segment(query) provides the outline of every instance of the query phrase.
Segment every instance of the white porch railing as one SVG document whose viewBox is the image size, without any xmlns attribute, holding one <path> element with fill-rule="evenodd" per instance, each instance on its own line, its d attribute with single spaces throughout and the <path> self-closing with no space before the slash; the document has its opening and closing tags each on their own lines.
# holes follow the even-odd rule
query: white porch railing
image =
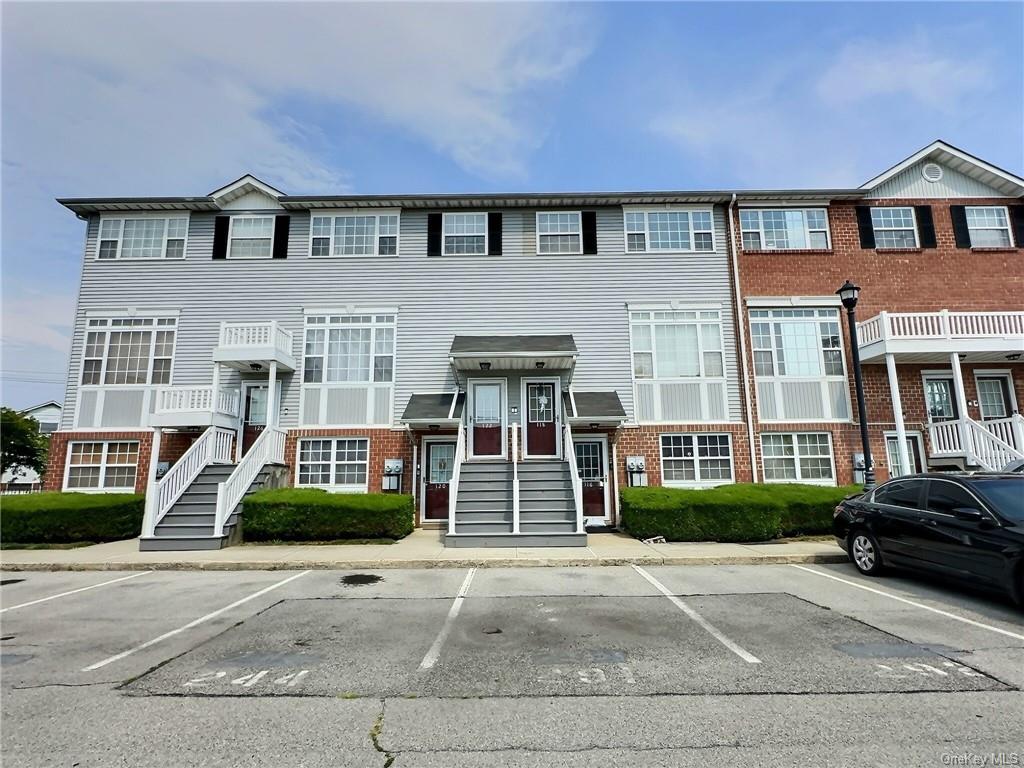
<svg viewBox="0 0 1024 768">
<path fill-rule="evenodd" d="M 517 535 L 520 531 L 520 499 L 519 462 L 520 458 L 519 453 L 519 424 L 514 422 L 511 426 L 511 455 L 513 475 L 512 492 L 512 533 Z"/>
<path fill-rule="evenodd" d="M 1024 453 L 1011 442 L 1002 438 L 998 432 L 992 430 L 989 424 L 977 422 L 972 419 L 960 419 L 958 420 L 934 423 L 928 426 L 931 445 L 931 456 L 936 457 L 952 456 L 965 458 L 968 464 L 975 464 L 987 470 L 994 471 L 998 470 L 1014 459 L 1024 458 Z M 1010 429 L 1014 427 L 1012 418 L 1003 421 L 1010 422 Z M 1021 428 L 1019 421 L 1017 427 Z"/>
<path fill-rule="evenodd" d="M 176 387 L 162 387 L 157 390 L 155 412 L 163 414 L 190 412 L 211 412 L 234 417 L 239 416 L 240 394 L 238 390 L 222 388 L 215 390 L 213 386 L 180 386 Z"/>
<path fill-rule="evenodd" d="M 858 338 L 862 346 L 885 340 L 949 340 L 991 338 L 1019 338 L 1024 335 L 1024 312 L 1014 311 L 970 312 L 952 312 L 943 310 L 936 312 L 895 313 L 882 312 L 878 315 L 858 324 Z"/>
<path fill-rule="evenodd" d="M 249 323 L 221 323 L 219 346 L 236 348 L 245 347 L 266 347 L 271 346 L 278 352 L 284 355 L 291 355 L 293 347 L 293 334 L 280 326 L 276 320 L 263 322 Z"/>
<path fill-rule="evenodd" d="M 163 477 L 153 483 L 147 490 L 143 526 L 143 536 L 153 537 L 157 525 L 170 509 L 206 466 L 212 463 L 232 463 L 232 446 L 235 435 L 234 431 L 210 426 L 168 471 Z"/>
<path fill-rule="evenodd" d="M 280 428 L 268 426 L 262 432 L 228 478 L 217 486 L 216 513 L 213 536 L 222 536 L 226 522 L 264 466 L 269 463 L 284 463 L 284 455 L 286 432 Z"/>
<path fill-rule="evenodd" d="M 458 431 L 455 454 L 453 460 L 453 470 L 449 485 L 449 500 L 448 531 L 451 535 L 455 533 L 455 519 L 459 484 L 462 464 L 465 460 L 466 450 L 466 426 L 460 425 Z"/>
<path fill-rule="evenodd" d="M 575 450 L 570 425 L 566 422 L 563 429 L 563 454 L 565 459 L 569 464 L 576 515 L 576 532 L 581 533 L 585 532 L 583 512 L 582 483 L 575 457 Z"/>
<path fill-rule="evenodd" d="M 1024 417 L 1018 413 L 1006 418 L 985 420 L 981 422 L 984 428 L 1018 451 L 1024 452 Z"/>
</svg>

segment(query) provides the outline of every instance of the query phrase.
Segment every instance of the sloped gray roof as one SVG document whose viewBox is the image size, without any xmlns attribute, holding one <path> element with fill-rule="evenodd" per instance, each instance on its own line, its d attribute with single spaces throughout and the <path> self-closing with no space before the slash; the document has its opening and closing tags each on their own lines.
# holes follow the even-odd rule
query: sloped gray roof
<svg viewBox="0 0 1024 768">
<path fill-rule="evenodd" d="M 401 418 L 402 422 L 415 421 L 446 421 L 450 418 L 461 419 L 465 396 L 464 393 L 445 392 L 447 393 L 416 393 L 412 394 Z M 453 396 L 456 400 L 454 413 L 451 413 Z"/>
<path fill-rule="evenodd" d="M 450 352 L 454 356 L 478 354 L 491 355 L 516 354 L 527 354 L 531 353 L 544 354 L 575 355 L 578 351 L 572 335 L 525 335 L 503 336 L 474 336 L 458 335 L 454 337 Z"/>
<path fill-rule="evenodd" d="M 623 420 L 627 417 L 617 393 L 613 391 L 585 392 L 573 391 L 571 400 L 566 398 L 570 418 L 583 419 L 610 419 Z M 572 400 L 575 401 L 576 409 L 574 413 L 572 407 Z"/>
</svg>

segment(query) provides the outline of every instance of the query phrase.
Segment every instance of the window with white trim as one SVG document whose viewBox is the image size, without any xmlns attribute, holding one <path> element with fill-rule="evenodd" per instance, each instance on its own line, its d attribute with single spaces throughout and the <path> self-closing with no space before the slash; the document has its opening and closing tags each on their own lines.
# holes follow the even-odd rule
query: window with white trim
<svg viewBox="0 0 1024 768">
<path fill-rule="evenodd" d="M 306 317 L 305 345 L 303 383 L 370 382 L 391 382 L 394 368 L 395 315 L 329 315 Z"/>
<path fill-rule="evenodd" d="M 731 437 L 727 434 L 665 434 L 660 436 L 662 484 L 668 486 L 717 485 L 733 482 L 733 467 Z"/>
<path fill-rule="evenodd" d="M 372 214 L 313 215 L 311 219 L 311 256 L 390 256 L 398 254 L 399 212 Z"/>
<path fill-rule="evenodd" d="M 796 482 L 833 484 L 835 480 L 830 437 L 828 433 L 761 433 L 761 440 L 764 476 L 766 482 Z"/>
<path fill-rule="evenodd" d="M 319 487 L 342 492 L 365 492 L 367 488 L 368 464 L 368 438 L 337 437 L 333 438 L 303 438 L 298 441 L 297 486 Z"/>
<path fill-rule="evenodd" d="M 88 321 L 83 360 L 81 384 L 85 385 L 170 384 L 177 323 L 176 318 L 93 318 Z"/>
<path fill-rule="evenodd" d="M 827 213 L 823 208 L 806 209 L 740 209 L 740 219 L 743 248 L 747 250 L 771 250 L 782 249 L 805 250 L 821 250 L 830 248 Z"/>
<path fill-rule="evenodd" d="M 537 254 L 582 254 L 581 213 L 577 212 L 537 212 L 536 217 L 537 239 Z"/>
<path fill-rule="evenodd" d="M 165 217 L 147 216 L 117 218 L 104 216 L 100 221 L 97 251 L 97 259 L 139 259 L 184 258 L 189 219 L 186 215 Z"/>
<path fill-rule="evenodd" d="M 64 487 L 66 491 L 121 491 L 134 492 L 138 465 L 139 445 L 138 441 L 95 441 L 93 442 L 69 442 L 68 449 L 67 471 Z"/>
<path fill-rule="evenodd" d="M 487 235 L 487 213 L 443 213 L 443 254 L 448 255 L 486 255 L 488 250 Z"/>
<path fill-rule="evenodd" d="M 912 207 L 889 207 L 875 206 L 870 209 L 876 248 L 916 248 L 918 244 L 914 212 Z"/>
<path fill-rule="evenodd" d="M 713 219 L 710 210 L 636 210 L 626 209 L 624 213 L 626 238 L 626 248 L 628 252 L 649 252 L 710 251 L 714 250 Z"/>
<path fill-rule="evenodd" d="M 698 377 L 724 377 L 721 319 L 719 310 L 686 310 L 682 311 L 636 311 L 631 313 L 634 377 L 641 379 L 648 378 L 665 379 Z"/>
<path fill-rule="evenodd" d="M 230 221 L 227 257 L 243 259 L 270 258 L 272 254 L 273 233 L 275 220 L 275 216 L 231 216 Z"/>
<path fill-rule="evenodd" d="M 1002 206 L 966 206 L 965 212 L 971 245 L 975 247 L 1011 247 L 1013 244 L 1007 208 Z"/>
</svg>

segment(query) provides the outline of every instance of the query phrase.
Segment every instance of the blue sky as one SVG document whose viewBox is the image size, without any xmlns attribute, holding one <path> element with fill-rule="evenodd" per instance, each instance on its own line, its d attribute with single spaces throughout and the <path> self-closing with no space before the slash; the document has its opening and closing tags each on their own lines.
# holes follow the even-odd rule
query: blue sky
<svg viewBox="0 0 1024 768">
<path fill-rule="evenodd" d="M 84 226 L 52 200 L 58 196 L 203 194 L 249 171 L 290 193 L 676 189 L 858 185 L 938 137 L 1016 173 L 1024 172 L 1024 5 L 1017 3 L 642 3 L 638 4 L 256 4 L 234 6 L 206 3 L 2 4 L 2 403 L 20 407 L 62 395 Z"/>
</svg>

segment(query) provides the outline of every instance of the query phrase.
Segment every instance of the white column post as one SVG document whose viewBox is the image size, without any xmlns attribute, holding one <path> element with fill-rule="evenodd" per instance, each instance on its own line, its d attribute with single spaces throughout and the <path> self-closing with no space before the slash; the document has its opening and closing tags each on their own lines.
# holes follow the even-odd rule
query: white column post
<svg viewBox="0 0 1024 768">
<path fill-rule="evenodd" d="M 151 445 L 150 460 L 148 469 L 144 517 L 143 536 L 152 537 L 155 533 L 157 502 L 157 496 L 156 489 L 157 479 L 156 475 L 159 458 L 162 430 L 159 426 L 153 429 L 153 435 Z"/>
<path fill-rule="evenodd" d="M 968 419 L 967 404 L 960 360 L 958 353 L 950 353 L 950 362 L 953 374 L 954 390 L 959 417 L 958 426 L 962 448 L 969 459 L 973 459 L 973 452 L 970 441 L 972 436 L 967 428 L 966 421 Z"/>
<path fill-rule="evenodd" d="M 266 428 L 277 427 L 278 416 L 277 411 L 277 377 L 278 363 L 275 361 L 270 363 L 268 388 L 267 421 Z"/>
<path fill-rule="evenodd" d="M 895 357 L 893 353 L 886 353 L 885 357 L 893 411 L 898 443 L 898 454 L 901 466 L 905 474 L 912 474 L 914 469 L 911 464 L 907 444 L 904 419 L 900 396 Z"/>
</svg>

